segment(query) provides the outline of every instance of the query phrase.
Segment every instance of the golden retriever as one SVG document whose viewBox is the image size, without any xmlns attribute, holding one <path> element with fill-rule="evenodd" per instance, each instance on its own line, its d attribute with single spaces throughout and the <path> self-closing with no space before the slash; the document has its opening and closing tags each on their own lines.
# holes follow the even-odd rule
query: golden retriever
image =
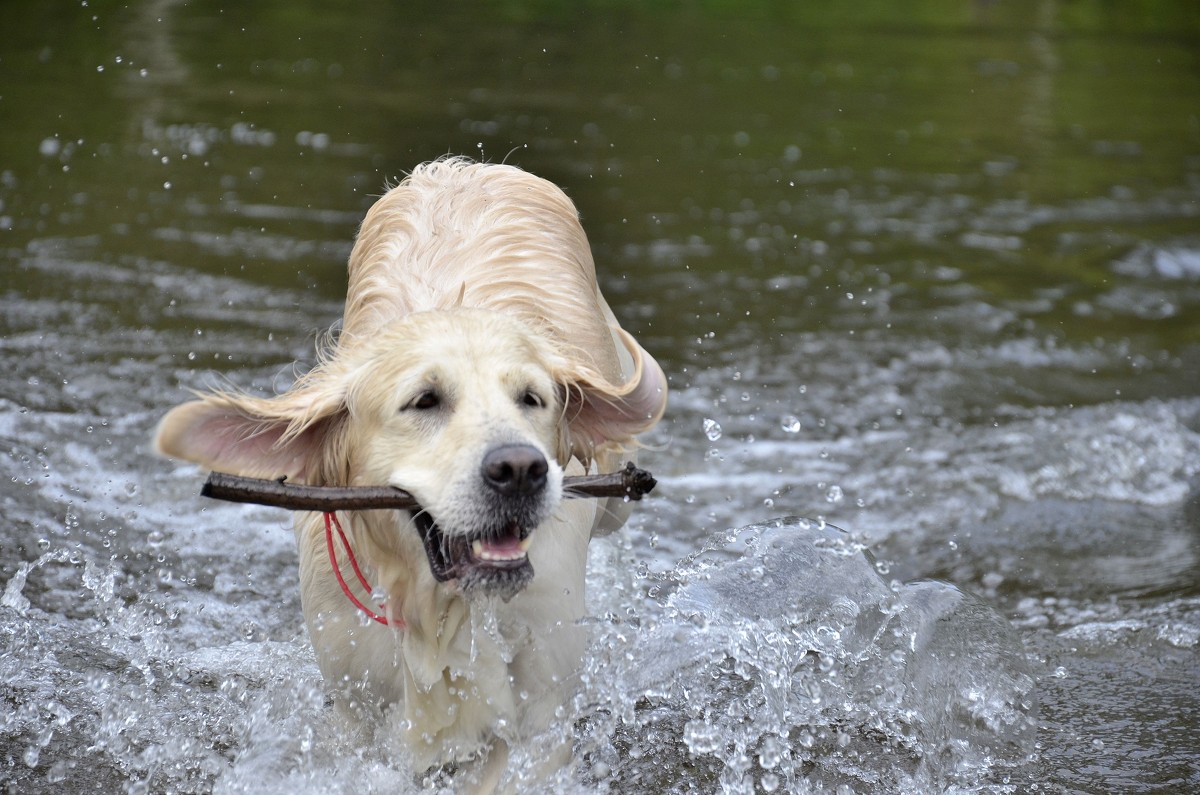
<svg viewBox="0 0 1200 795">
<path fill-rule="evenodd" d="M 350 256 L 348 288 L 342 327 L 316 366 L 283 394 L 265 399 L 231 392 L 212 393 L 170 410 L 157 429 L 156 444 L 160 452 L 225 472 L 321 485 L 393 485 L 413 493 L 423 510 L 347 512 L 339 517 L 370 591 L 358 584 L 344 549 L 336 553 L 341 574 L 364 604 L 378 604 L 383 615 L 372 622 L 351 602 L 331 564 L 332 542 L 321 514 L 297 513 L 296 523 L 303 611 L 324 679 L 352 712 L 386 716 L 401 734 L 416 771 L 440 764 L 460 765 L 479 791 L 489 791 L 504 776 L 509 748 L 541 733 L 567 699 L 587 641 L 582 626 L 587 548 L 591 536 L 620 527 L 629 513 L 623 500 L 562 500 L 563 475 L 614 470 L 664 411 L 668 386 L 659 366 L 617 322 L 598 287 L 588 243 L 573 204 L 559 188 L 518 168 L 452 158 L 421 165 L 369 209 Z"/>
</svg>

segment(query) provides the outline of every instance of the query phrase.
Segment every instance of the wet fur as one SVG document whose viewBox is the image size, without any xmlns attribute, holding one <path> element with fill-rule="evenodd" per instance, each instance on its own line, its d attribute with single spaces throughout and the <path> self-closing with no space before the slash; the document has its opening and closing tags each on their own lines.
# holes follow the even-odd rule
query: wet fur
<svg viewBox="0 0 1200 795">
<path fill-rule="evenodd" d="M 424 165 L 374 204 L 363 223 L 349 262 L 349 283 L 341 331 L 318 365 L 281 396 L 262 398 L 229 392 L 208 394 L 173 409 L 161 422 L 156 440 L 159 451 L 221 471 L 324 485 L 397 485 L 413 493 L 447 534 L 473 532 L 498 509 L 479 479 L 480 461 L 497 444 L 527 444 L 542 452 L 550 464 L 546 492 L 522 509 L 537 522 L 529 555 L 535 576 L 516 596 L 465 592 L 458 581 L 436 582 L 409 513 L 396 511 L 347 512 L 341 519 L 396 628 L 368 623 L 340 591 L 327 556 L 321 515 L 296 514 L 303 610 L 323 676 L 353 714 L 374 714 L 397 728 L 417 770 L 441 763 L 468 763 L 464 776 L 485 792 L 503 778 L 508 746 L 529 740 L 547 727 L 568 696 L 583 652 L 584 576 L 589 539 L 622 524 L 629 508 L 619 500 L 561 500 L 562 476 L 614 469 L 635 450 L 634 436 L 655 424 L 666 405 L 666 381 L 656 362 L 618 325 L 597 286 L 590 250 L 571 201 L 554 185 L 515 168 L 450 159 Z M 420 394 L 434 389 L 442 400 L 435 411 L 415 409 Z M 547 768 L 563 761 L 550 754 Z"/>
</svg>

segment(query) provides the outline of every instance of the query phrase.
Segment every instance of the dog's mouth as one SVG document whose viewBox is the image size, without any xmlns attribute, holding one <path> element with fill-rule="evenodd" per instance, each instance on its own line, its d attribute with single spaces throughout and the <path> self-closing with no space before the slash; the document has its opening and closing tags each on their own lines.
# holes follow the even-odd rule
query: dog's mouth
<svg viewBox="0 0 1200 795">
<path fill-rule="evenodd" d="M 521 590 L 533 577 L 533 568 L 528 556 L 531 529 L 516 521 L 510 521 L 494 529 L 469 535 L 451 536 L 445 534 L 428 511 L 420 510 L 413 513 L 414 522 L 420 534 L 433 576 L 441 582 L 457 579 L 465 591 L 480 591 L 501 596 L 506 601 Z"/>
</svg>

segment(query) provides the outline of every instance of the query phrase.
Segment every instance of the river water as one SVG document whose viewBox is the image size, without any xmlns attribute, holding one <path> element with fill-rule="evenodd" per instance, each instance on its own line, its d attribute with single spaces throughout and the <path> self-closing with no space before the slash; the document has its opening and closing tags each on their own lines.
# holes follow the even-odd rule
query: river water
<svg viewBox="0 0 1200 795">
<path fill-rule="evenodd" d="M 197 494 L 204 473 L 153 457 L 147 443 L 158 417 L 194 389 L 227 383 L 268 394 L 313 361 L 314 338 L 338 318 L 350 241 L 371 198 L 417 163 L 449 152 L 514 163 L 562 184 L 581 209 L 610 304 L 670 375 L 672 404 L 641 458 L 661 482 L 622 535 L 594 544 L 590 583 L 596 638 L 571 717 L 580 762 L 557 787 L 585 792 L 1191 792 L 1200 790 L 1200 111 L 1200 27 L 1192 3 L 918 2 L 904 8 L 522 3 L 455 9 L 442 4 L 234 4 L 161 0 L 115 8 L 91 1 L 9 7 L 0 54 L 0 506 L 0 780 L 9 792 L 439 791 L 444 779 L 411 775 L 400 752 L 359 742 L 329 715 L 300 617 L 289 518 L 279 510 L 205 503 Z"/>
</svg>

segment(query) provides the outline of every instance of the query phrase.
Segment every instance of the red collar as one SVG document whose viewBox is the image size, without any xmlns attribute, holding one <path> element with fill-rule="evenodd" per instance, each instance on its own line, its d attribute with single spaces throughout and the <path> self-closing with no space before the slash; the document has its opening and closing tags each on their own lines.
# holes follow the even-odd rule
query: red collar
<svg viewBox="0 0 1200 795">
<path fill-rule="evenodd" d="M 347 537 L 335 513 L 325 511 L 324 516 L 326 531 L 327 547 L 331 565 L 344 594 L 356 607 L 373 620 L 381 624 L 403 630 L 407 624 L 399 617 L 389 618 L 385 615 L 374 611 L 353 594 L 343 575 L 336 557 L 333 535 L 334 527 L 360 585 L 370 594 L 373 590 L 360 568 Z M 381 605 L 380 610 L 386 611 L 386 606 Z"/>
</svg>

